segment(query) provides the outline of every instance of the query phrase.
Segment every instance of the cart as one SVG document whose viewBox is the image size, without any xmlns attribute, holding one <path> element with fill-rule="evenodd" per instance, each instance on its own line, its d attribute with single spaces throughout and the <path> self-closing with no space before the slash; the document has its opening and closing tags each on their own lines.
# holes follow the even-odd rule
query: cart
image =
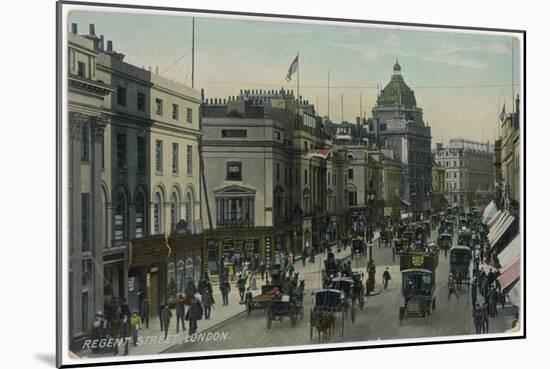
<svg viewBox="0 0 550 369">
<path fill-rule="evenodd" d="M 272 329 L 272 322 L 277 321 L 282 322 L 284 319 L 284 317 L 288 317 L 290 320 L 292 328 L 296 326 L 299 313 L 296 304 L 292 300 L 289 295 L 280 295 L 270 301 L 267 307 L 266 312 L 266 325 L 268 329 Z"/>
<path fill-rule="evenodd" d="M 331 289 L 323 289 L 312 292 L 313 300 L 310 315 L 310 338 L 312 341 L 314 329 L 317 330 L 319 342 L 323 333 L 325 341 L 329 341 L 333 333 L 335 333 L 337 325 L 339 325 L 340 335 L 343 339 L 344 333 L 344 294 L 342 291 Z"/>
</svg>

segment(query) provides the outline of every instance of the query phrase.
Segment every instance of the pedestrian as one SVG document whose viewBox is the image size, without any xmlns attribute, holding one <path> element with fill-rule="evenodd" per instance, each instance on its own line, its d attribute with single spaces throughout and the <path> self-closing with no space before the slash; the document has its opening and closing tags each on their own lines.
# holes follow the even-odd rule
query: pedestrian
<svg viewBox="0 0 550 369">
<path fill-rule="evenodd" d="M 142 322 L 145 323 L 145 326 L 148 330 L 149 326 L 149 300 L 146 294 L 142 299 L 140 313 Z"/>
<path fill-rule="evenodd" d="M 481 311 L 479 303 L 476 303 L 473 309 L 473 318 L 476 331 L 476 334 L 480 334 L 482 330 L 482 320 Z"/>
<path fill-rule="evenodd" d="M 129 343 L 132 332 L 131 331 L 131 327 L 130 322 L 127 315 L 123 314 L 121 321 L 120 319 L 119 327 L 118 331 L 119 335 L 118 337 L 123 339 L 124 351 L 124 356 L 128 355 L 129 351 Z M 118 355 L 119 352 L 118 347 L 118 343 L 115 342 L 115 351 L 114 356 Z"/>
<path fill-rule="evenodd" d="M 255 271 L 251 276 L 250 279 L 250 286 L 251 290 L 256 291 L 257 289 L 257 279 Z"/>
<path fill-rule="evenodd" d="M 476 306 L 477 302 L 477 282 L 475 279 L 472 281 L 471 288 L 471 298 L 473 310 Z"/>
<path fill-rule="evenodd" d="M 266 270 L 266 265 L 264 261 L 262 260 L 260 260 L 259 264 L 259 268 L 261 275 L 261 280 L 264 281 L 264 277 Z M 305 258 L 303 261 L 303 262 L 305 266 Z"/>
<path fill-rule="evenodd" d="M 164 331 L 164 323 L 162 315 L 163 310 L 165 306 L 163 303 L 160 303 L 158 307 L 158 313 L 159 317 L 160 327 L 161 332 Z"/>
<path fill-rule="evenodd" d="M 459 297 L 456 290 L 456 282 L 454 277 L 452 273 L 449 274 L 448 285 L 449 292 L 448 297 L 448 301 L 453 293 L 457 298 L 458 299 Z"/>
<path fill-rule="evenodd" d="M 247 277 L 245 276 L 243 272 L 240 273 L 237 285 L 238 289 L 240 298 L 240 301 L 243 301 L 245 293 Z"/>
<path fill-rule="evenodd" d="M 212 295 L 207 291 L 205 291 L 205 293 L 202 297 L 202 301 L 204 309 L 204 316 L 206 320 L 210 319 L 212 307 L 214 303 L 214 300 Z"/>
<path fill-rule="evenodd" d="M 137 346 L 138 335 L 138 331 L 141 330 L 142 322 L 140 317 L 137 313 L 137 311 L 134 311 L 130 319 L 130 323 L 132 332 L 133 346 Z"/>
<path fill-rule="evenodd" d="M 91 334 L 91 340 L 100 340 L 106 336 L 106 322 L 101 311 L 98 311 L 95 315 L 95 317 L 92 323 Z M 94 347 L 92 345 L 92 353 L 99 353 L 100 349 L 98 346 Z"/>
<path fill-rule="evenodd" d="M 200 301 L 197 297 L 193 296 L 190 301 L 190 306 L 188 310 L 187 308 L 186 318 L 189 322 L 189 335 L 193 335 L 197 332 L 198 326 L 198 320 L 202 320 L 202 314 L 203 310 L 202 305 Z"/>
<path fill-rule="evenodd" d="M 489 329 L 488 314 L 487 304 L 483 303 L 481 306 L 480 311 L 481 311 L 482 331 L 484 333 L 488 333 Z"/>
<path fill-rule="evenodd" d="M 498 295 L 497 291 L 495 287 L 492 287 L 489 291 L 489 308 L 491 315 L 491 317 L 496 317 L 497 314 L 498 316 L 497 307 L 498 299 Z"/>
<path fill-rule="evenodd" d="M 161 315 L 161 321 L 163 322 L 163 326 L 165 335 L 164 337 L 166 340 L 168 333 L 168 331 L 172 314 L 169 307 L 168 303 L 165 303 Z"/>
<path fill-rule="evenodd" d="M 307 250 L 306 248 L 303 248 L 302 253 L 302 264 L 304 268 L 306 264 L 307 255 L 308 257 Z M 262 282 L 263 280 L 263 272 L 262 274 Z"/>
<path fill-rule="evenodd" d="M 230 290 L 231 289 L 230 284 L 227 278 L 224 278 L 220 284 L 220 290 L 222 297 L 222 304 L 223 306 L 227 306 L 228 304 L 228 298 Z"/>
<path fill-rule="evenodd" d="M 383 276 L 384 289 L 387 289 L 387 286 L 390 279 L 391 281 L 391 277 L 389 271 L 389 267 L 386 267 L 385 272 L 384 270 L 382 278 Z"/>
<path fill-rule="evenodd" d="M 185 325 L 184 321 L 185 313 L 185 309 L 184 298 L 182 294 L 179 294 L 176 303 L 176 316 L 177 320 L 176 325 L 176 333 L 179 333 L 179 328 L 180 320 L 182 327 L 182 331 L 185 331 Z"/>
</svg>

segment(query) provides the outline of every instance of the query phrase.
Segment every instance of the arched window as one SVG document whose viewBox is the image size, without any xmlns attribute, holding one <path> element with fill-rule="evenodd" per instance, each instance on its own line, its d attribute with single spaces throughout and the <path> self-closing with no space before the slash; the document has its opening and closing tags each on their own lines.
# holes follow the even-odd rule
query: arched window
<svg viewBox="0 0 550 369">
<path fill-rule="evenodd" d="M 135 222 L 135 228 L 136 238 L 142 237 L 146 235 L 146 207 L 145 196 L 143 192 L 139 192 L 136 197 L 136 201 L 135 205 L 136 209 Z"/>
<path fill-rule="evenodd" d="M 173 192 L 171 196 L 170 203 L 170 228 L 171 232 L 173 232 L 177 223 L 179 220 L 179 211 L 178 198 L 176 192 Z"/>
<path fill-rule="evenodd" d="M 127 215 L 128 209 L 126 197 L 123 192 L 120 191 L 115 194 L 114 209 L 114 228 L 113 226 L 114 234 L 114 241 L 121 241 L 127 239 Z"/>
<path fill-rule="evenodd" d="M 192 194 L 189 191 L 186 196 L 185 211 L 185 218 L 189 225 L 191 226 L 193 222 L 193 202 L 194 202 Z"/>
<path fill-rule="evenodd" d="M 159 234 L 161 233 L 162 229 L 162 200 L 161 196 L 159 192 L 157 192 L 156 194 L 155 192 L 154 203 L 154 215 L 153 213 L 154 220 L 153 218 L 154 226 L 154 234 L 158 235 Z"/>
<path fill-rule="evenodd" d="M 307 189 L 305 189 L 303 193 L 303 204 L 304 212 L 305 214 L 309 214 L 311 211 L 311 198 L 310 191 Z"/>
<path fill-rule="evenodd" d="M 101 208 L 101 213 L 103 221 L 103 227 L 102 238 L 101 242 L 102 242 L 104 248 L 107 248 L 109 246 L 108 239 L 108 225 L 109 223 L 107 207 L 107 196 L 104 189 L 101 192 L 102 205 Z"/>
</svg>

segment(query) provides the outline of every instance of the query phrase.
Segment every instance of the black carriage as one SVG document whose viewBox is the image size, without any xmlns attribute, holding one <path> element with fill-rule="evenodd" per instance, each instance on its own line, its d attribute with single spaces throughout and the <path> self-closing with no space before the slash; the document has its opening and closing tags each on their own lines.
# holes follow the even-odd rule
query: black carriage
<svg viewBox="0 0 550 369">
<path fill-rule="evenodd" d="M 344 306 L 343 304 L 344 312 L 344 316 L 347 316 L 348 310 L 350 313 L 351 321 L 355 323 L 356 311 L 355 301 L 353 298 L 353 289 L 355 282 L 352 278 L 348 277 L 336 277 L 331 280 L 330 288 L 336 290 L 343 292 L 344 296 Z"/>
<path fill-rule="evenodd" d="M 450 271 L 454 277 L 457 283 L 458 287 L 460 287 L 462 283 L 468 283 L 470 279 L 470 271 L 471 251 L 468 246 L 458 245 L 460 246 L 455 246 L 450 249 Z"/>
<path fill-rule="evenodd" d="M 266 325 L 268 329 L 271 329 L 273 321 L 278 321 L 282 322 L 284 319 L 284 317 L 289 317 L 292 327 L 295 327 L 298 319 L 299 313 L 298 307 L 293 299 L 288 295 L 282 295 L 277 298 L 271 300 L 267 306 L 266 313 Z"/>
<path fill-rule="evenodd" d="M 471 233 L 469 230 L 465 229 L 458 231 L 458 245 L 471 247 L 473 246 L 472 241 Z"/>
<path fill-rule="evenodd" d="M 336 331 L 336 326 L 339 325 L 341 338 L 343 338 L 344 334 L 344 298 L 345 300 L 343 291 L 332 289 L 323 289 L 312 292 L 313 299 L 310 314 L 310 339 L 313 339 L 313 330 L 317 329 L 320 338 L 320 334 L 324 333 L 326 337 L 330 338 L 332 331 Z"/>
<path fill-rule="evenodd" d="M 358 258 L 362 258 L 366 257 L 366 253 L 367 247 L 365 240 L 361 237 L 357 237 L 352 239 L 352 247 L 351 252 L 352 250 L 351 257 L 352 259 L 358 257 Z"/>
<path fill-rule="evenodd" d="M 386 230 L 380 232 L 380 241 L 385 245 L 386 245 L 391 242 L 391 241 L 393 237 L 393 233 L 390 229 L 386 229 Z"/>
<path fill-rule="evenodd" d="M 404 299 L 404 306 L 399 308 L 399 325 L 405 319 L 409 317 L 424 317 L 426 325 L 428 320 L 428 316 L 432 314 L 436 307 L 436 299 L 434 295 L 435 287 L 435 272 L 431 270 L 418 268 L 406 269 L 401 271 L 402 277 L 402 292 Z"/>
<path fill-rule="evenodd" d="M 261 294 L 254 296 L 250 290 L 246 293 L 244 301 L 241 301 L 240 304 L 244 304 L 248 315 L 250 315 L 253 310 L 262 310 L 268 308 L 269 304 L 275 299 L 279 299 L 283 289 L 283 282 L 285 273 L 279 264 L 273 264 L 269 270 L 269 273 L 271 277 L 271 283 L 261 286 Z"/>
<path fill-rule="evenodd" d="M 447 233 L 442 233 L 438 238 L 437 243 L 438 249 L 441 249 L 447 251 L 452 247 L 452 243 L 453 239 L 451 234 Z"/>
</svg>

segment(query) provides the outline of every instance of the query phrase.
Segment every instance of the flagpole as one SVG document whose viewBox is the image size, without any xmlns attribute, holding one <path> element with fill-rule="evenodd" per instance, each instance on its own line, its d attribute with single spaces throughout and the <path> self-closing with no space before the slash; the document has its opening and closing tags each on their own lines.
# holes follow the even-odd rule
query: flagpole
<svg viewBox="0 0 550 369">
<path fill-rule="evenodd" d="M 300 106 L 300 94 L 299 90 L 300 72 L 300 68 L 299 51 L 297 54 L 298 67 L 297 68 L 297 92 L 298 106 Z"/>
<path fill-rule="evenodd" d="M 327 88 L 327 93 L 328 97 L 327 102 L 327 117 L 329 122 L 330 120 L 330 68 L 328 71 Z"/>
</svg>

